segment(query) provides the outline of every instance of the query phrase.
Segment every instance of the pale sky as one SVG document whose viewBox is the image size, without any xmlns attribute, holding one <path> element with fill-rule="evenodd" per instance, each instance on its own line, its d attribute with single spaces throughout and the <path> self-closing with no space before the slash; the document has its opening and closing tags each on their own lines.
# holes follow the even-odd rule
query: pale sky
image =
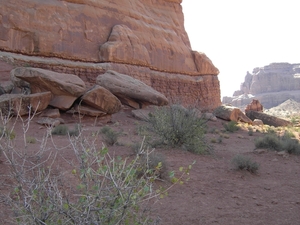
<svg viewBox="0 0 300 225">
<path fill-rule="evenodd" d="M 182 4 L 185 20 L 185 28 L 188 34 L 193 50 L 204 52 L 211 59 L 214 64 L 220 71 L 219 77 L 221 89 L 221 96 L 231 96 L 235 90 L 239 90 L 240 83 L 243 82 L 247 71 L 251 72 L 256 67 L 262 67 L 274 62 L 300 63 L 300 0 L 212 0 L 183 0 Z"/>
</svg>

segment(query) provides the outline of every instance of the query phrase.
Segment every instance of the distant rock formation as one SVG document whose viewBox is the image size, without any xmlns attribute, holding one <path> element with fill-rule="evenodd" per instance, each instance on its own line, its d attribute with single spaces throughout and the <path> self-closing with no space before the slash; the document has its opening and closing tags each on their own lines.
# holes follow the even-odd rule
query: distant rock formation
<svg viewBox="0 0 300 225">
<path fill-rule="evenodd" d="M 159 0 L 155 1 L 141 0 L 120 0 L 116 1 L 100 0 L 49 0 L 45 1 L 27 0 L 20 1 L 16 0 L 0 0 L 0 47 L 2 59 L 24 66 L 37 67 L 63 73 L 75 74 L 83 80 L 89 88 L 95 84 L 95 79 L 99 74 L 103 74 L 108 70 L 113 70 L 140 80 L 166 96 L 170 102 L 180 102 L 191 105 L 198 105 L 204 110 L 212 110 L 221 104 L 220 97 L 220 87 L 217 75 L 219 71 L 205 54 L 193 51 L 184 27 L 184 19 L 181 4 L 182 0 Z"/>
<path fill-rule="evenodd" d="M 247 72 L 245 77 L 245 81 L 240 85 L 240 90 L 234 92 L 233 97 L 224 97 L 222 101 L 224 105 L 225 104 L 230 104 L 240 108 L 244 108 L 248 104 L 255 98 L 262 104 L 264 108 L 271 108 L 276 106 L 289 99 L 292 99 L 296 101 L 300 101 L 300 64 L 280 63 L 272 63 L 272 64 L 259 68 L 255 68 L 252 73 Z"/>
</svg>

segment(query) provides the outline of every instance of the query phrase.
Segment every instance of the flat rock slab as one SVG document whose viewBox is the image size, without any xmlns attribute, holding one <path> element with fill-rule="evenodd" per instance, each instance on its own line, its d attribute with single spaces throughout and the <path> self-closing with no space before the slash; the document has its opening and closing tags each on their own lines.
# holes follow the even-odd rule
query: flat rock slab
<svg viewBox="0 0 300 225">
<path fill-rule="evenodd" d="M 143 104 L 150 105 L 148 104 L 156 105 L 160 106 L 168 104 L 168 99 L 162 94 L 152 88 L 141 81 L 133 78 L 127 75 L 123 74 L 110 70 L 109 69 L 106 73 L 97 77 L 96 82 L 99 85 L 107 89 L 115 95 L 122 101 L 122 99 L 130 99 L 140 104 L 141 108 Z"/>
<path fill-rule="evenodd" d="M 42 93 L 37 93 L 28 95 L 18 94 L 5 94 L 0 96 L 0 108 L 2 113 L 6 115 L 21 115 L 19 116 L 27 115 L 31 112 L 32 113 L 41 111 L 47 108 L 48 105 L 51 99 L 51 92 L 44 92 Z"/>
<path fill-rule="evenodd" d="M 76 99 L 84 93 L 86 89 L 85 83 L 81 80 L 78 76 L 70 74 L 58 73 L 51 71 L 37 68 L 25 67 L 18 67 L 11 71 L 11 76 L 13 76 L 29 83 L 30 85 L 31 93 L 37 93 L 46 91 L 50 91 L 53 96 L 49 104 L 54 107 L 62 110 L 66 110 L 70 108 Z"/>
</svg>

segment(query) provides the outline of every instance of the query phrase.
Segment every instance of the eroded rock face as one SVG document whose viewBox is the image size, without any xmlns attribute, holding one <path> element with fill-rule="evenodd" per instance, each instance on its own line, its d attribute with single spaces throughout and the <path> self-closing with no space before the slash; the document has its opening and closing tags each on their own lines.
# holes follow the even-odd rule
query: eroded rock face
<svg viewBox="0 0 300 225">
<path fill-rule="evenodd" d="M 170 99 L 181 99 L 186 103 L 193 103 L 198 102 L 203 110 L 210 110 L 220 105 L 220 88 L 217 76 L 219 71 L 204 54 L 192 51 L 189 40 L 184 28 L 184 21 L 181 4 L 181 0 L 159 0 L 155 1 L 141 0 L 120 0 L 116 1 L 100 0 L 67 0 L 63 1 L 53 0 L 44 1 L 38 0 L 11 1 L 0 0 L 0 49 L 8 52 L 21 53 L 31 56 L 55 57 L 61 59 L 81 62 L 70 67 L 66 61 L 61 63 L 54 60 L 48 65 L 44 57 L 39 63 L 34 62 L 30 65 L 56 71 L 80 75 L 90 82 L 96 80 L 96 75 L 103 73 L 103 70 L 112 69 L 138 79 L 162 93 Z M 181 89 L 189 89 L 187 93 Z M 171 91 L 168 84 L 172 83 Z M 85 61 L 88 65 L 82 65 Z M 179 81 L 175 80 L 179 77 Z"/>
<path fill-rule="evenodd" d="M 293 99 L 300 102 L 300 64 L 278 63 L 272 63 L 272 64 L 259 68 L 255 68 L 252 73 L 247 72 L 244 82 L 241 85 L 240 90 L 234 92 L 233 97 L 224 97 L 223 100 L 224 105 L 229 103 L 237 107 L 244 108 L 248 104 L 255 98 L 266 108 L 271 108 L 276 106 L 289 99 Z"/>
</svg>

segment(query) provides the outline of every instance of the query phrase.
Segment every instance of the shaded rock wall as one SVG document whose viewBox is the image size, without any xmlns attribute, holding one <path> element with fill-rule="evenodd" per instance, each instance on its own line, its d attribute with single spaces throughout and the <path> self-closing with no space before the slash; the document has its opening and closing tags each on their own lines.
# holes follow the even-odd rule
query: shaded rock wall
<svg viewBox="0 0 300 225">
<path fill-rule="evenodd" d="M 143 76 L 151 76 L 157 72 L 166 78 L 155 81 L 157 76 L 151 77 L 153 85 L 159 82 L 169 84 L 168 78 L 172 80 L 180 74 L 187 76 L 187 80 L 193 80 L 172 88 L 179 91 L 169 97 L 176 98 L 189 83 L 193 83 L 190 90 L 191 95 L 188 101 L 193 102 L 209 99 L 211 107 L 217 107 L 220 103 L 220 95 L 218 79 L 218 70 L 205 54 L 192 51 L 187 34 L 184 28 L 184 19 L 180 0 L 120 0 L 116 1 L 100 0 L 25 0 L 21 1 L 15 0 L 0 0 L 0 50 L 9 52 L 20 53 L 32 56 L 53 57 L 68 60 L 93 63 L 89 67 L 92 71 L 96 64 L 106 64 L 100 67 L 105 70 L 107 65 L 111 69 L 121 69 L 117 71 L 123 73 L 125 69 L 131 72 L 127 74 L 135 77 L 140 70 L 137 78 L 143 81 Z M 88 78 L 90 74 L 79 66 L 76 67 Z M 202 80 L 203 84 L 199 85 L 199 76 L 205 76 Z M 122 64 L 126 65 L 130 68 L 123 69 Z M 210 108 L 204 101 L 202 106 Z M 52 67 L 63 67 L 63 65 L 57 65 Z"/>
</svg>

